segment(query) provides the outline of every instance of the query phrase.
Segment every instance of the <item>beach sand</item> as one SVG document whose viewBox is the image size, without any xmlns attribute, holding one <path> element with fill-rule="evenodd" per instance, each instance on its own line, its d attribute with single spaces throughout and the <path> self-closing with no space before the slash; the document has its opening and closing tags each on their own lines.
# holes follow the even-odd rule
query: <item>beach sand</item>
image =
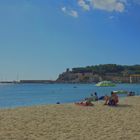
<svg viewBox="0 0 140 140">
<path fill-rule="evenodd" d="M 23 107 L 12 109 L 0 109 L 0 140 L 140 140 L 140 97 L 127 97 L 120 100 L 119 105 L 116 107 L 103 106 L 103 102 L 96 102 L 94 106 L 90 107 L 86 107 L 80 106 L 73 104 L 68 104 L 48 105 L 28 107 Z"/>
</svg>

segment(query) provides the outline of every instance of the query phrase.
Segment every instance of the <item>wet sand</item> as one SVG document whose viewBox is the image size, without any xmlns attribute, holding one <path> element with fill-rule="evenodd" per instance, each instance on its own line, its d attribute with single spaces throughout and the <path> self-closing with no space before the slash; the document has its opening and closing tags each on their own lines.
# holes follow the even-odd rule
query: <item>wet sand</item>
<svg viewBox="0 0 140 140">
<path fill-rule="evenodd" d="M 103 106 L 103 102 L 96 102 L 94 106 L 90 107 L 86 107 L 80 106 L 73 104 L 68 104 L 48 105 L 28 107 L 23 107 L 12 109 L 0 109 L 0 140 L 95 140 L 93 139 L 100 140 L 140 140 L 140 97 L 127 97 L 120 100 L 119 105 L 116 107 Z"/>
</svg>

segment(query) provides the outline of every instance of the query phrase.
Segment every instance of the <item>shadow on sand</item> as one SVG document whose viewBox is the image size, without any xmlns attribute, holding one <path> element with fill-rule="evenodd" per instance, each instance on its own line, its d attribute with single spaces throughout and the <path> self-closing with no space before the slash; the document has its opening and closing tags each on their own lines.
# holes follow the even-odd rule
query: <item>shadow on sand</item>
<svg viewBox="0 0 140 140">
<path fill-rule="evenodd" d="M 124 104 L 118 104 L 117 107 L 121 108 L 132 107 L 132 105 Z"/>
</svg>

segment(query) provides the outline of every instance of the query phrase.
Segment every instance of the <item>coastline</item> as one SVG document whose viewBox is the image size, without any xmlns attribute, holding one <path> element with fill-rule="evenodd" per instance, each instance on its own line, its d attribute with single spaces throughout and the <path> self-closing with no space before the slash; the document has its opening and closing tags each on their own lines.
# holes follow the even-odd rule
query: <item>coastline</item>
<svg viewBox="0 0 140 140">
<path fill-rule="evenodd" d="M 105 139 L 110 140 L 133 140 L 131 139 L 139 140 L 140 136 L 139 131 L 140 133 L 140 124 L 139 120 L 140 112 L 140 101 L 139 103 L 140 97 L 136 96 L 134 97 L 127 97 L 120 100 L 119 105 L 116 107 L 103 106 L 103 102 L 95 102 L 93 107 L 88 107 L 78 106 L 74 104 L 70 104 L 48 105 L 37 106 L 25 107 L 20 107 L 13 109 L 0 109 L 0 139 L 4 140 L 8 139 L 21 140 L 29 139 L 30 140 L 67 140 L 65 139 L 74 140 L 92 140 L 94 139 L 101 140 Z"/>
</svg>

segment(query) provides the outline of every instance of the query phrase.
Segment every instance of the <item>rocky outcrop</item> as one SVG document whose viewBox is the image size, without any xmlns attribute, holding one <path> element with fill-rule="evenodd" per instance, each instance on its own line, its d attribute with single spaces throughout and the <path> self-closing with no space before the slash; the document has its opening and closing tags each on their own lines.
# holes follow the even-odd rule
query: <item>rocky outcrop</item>
<svg viewBox="0 0 140 140">
<path fill-rule="evenodd" d="M 115 76 L 111 75 L 101 75 L 90 73 L 78 73 L 68 72 L 64 72 L 64 73 L 59 75 L 58 79 L 55 81 L 62 83 L 60 82 L 67 83 L 91 83 L 95 82 L 95 83 L 100 81 L 107 80 L 119 83 L 129 83 L 130 81 L 130 80 L 129 76 L 119 76 L 113 75 Z"/>
<path fill-rule="evenodd" d="M 66 83 L 64 82 L 69 83 L 86 83 L 97 82 L 102 80 L 102 77 L 98 75 L 95 74 L 94 76 L 92 73 L 78 73 L 68 72 L 64 72 L 64 73 L 59 75 L 58 79 L 55 81 L 59 82 L 63 82 Z"/>
<path fill-rule="evenodd" d="M 74 68 L 70 71 L 69 69 L 66 69 L 66 71 L 59 75 L 58 80 L 57 78 L 56 82 L 71 83 L 88 83 L 97 82 L 101 81 L 106 80 L 112 81 L 118 83 L 131 83 L 129 82 L 136 83 L 140 83 L 140 65 L 129 66 L 125 65 L 124 66 L 120 65 L 112 64 L 106 64 L 104 65 L 89 66 L 85 67 Z"/>
</svg>

